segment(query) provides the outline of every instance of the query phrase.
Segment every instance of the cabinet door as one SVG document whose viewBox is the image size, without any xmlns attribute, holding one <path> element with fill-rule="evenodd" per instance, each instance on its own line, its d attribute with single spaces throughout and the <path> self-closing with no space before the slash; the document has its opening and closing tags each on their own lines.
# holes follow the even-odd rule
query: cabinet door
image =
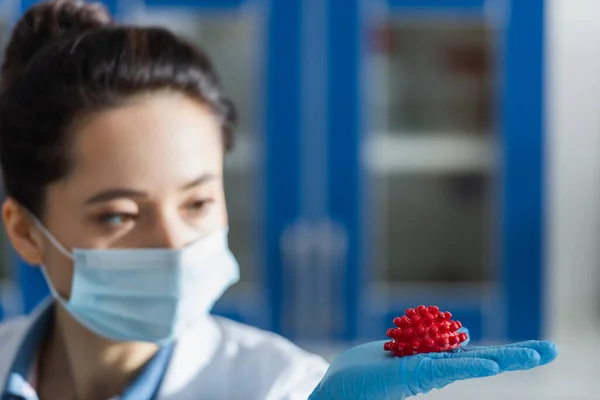
<svg viewBox="0 0 600 400">
<path fill-rule="evenodd" d="M 355 8 L 340 0 L 331 0 L 340 10 L 331 18 L 332 50 L 330 58 L 332 105 L 330 130 L 331 214 L 347 229 L 349 243 L 347 256 L 344 299 L 347 316 L 346 338 L 381 337 L 397 315 L 418 304 L 433 304 L 452 311 L 471 331 L 474 340 L 539 338 L 541 326 L 542 246 L 542 94 L 543 2 L 440 0 L 390 0 L 384 3 L 351 1 Z"/>
</svg>

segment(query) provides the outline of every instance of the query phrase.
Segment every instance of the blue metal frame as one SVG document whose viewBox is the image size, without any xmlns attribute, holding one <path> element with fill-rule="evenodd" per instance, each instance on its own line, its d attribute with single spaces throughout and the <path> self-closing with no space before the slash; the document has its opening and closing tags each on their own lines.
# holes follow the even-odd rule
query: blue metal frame
<svg viewBox="0 0 600 400">
<path fill-rule="evenodd" d="M 522 340 L 541 337 L 542 333 L 543 299 L 544 210 L 543 186 L 544 180 L 544 84 L 544 0 L 513 1 L 511 5 L 510 19 L 505 37 L 504 77 L 505 81 L 502 118 L 503 124 L 504 173 L 503 214 L 503 241 L 504 247 L 502 264 L 504 275 L 508 325 L 506 334 L 510 340 Z"/>
<path fill-rule="evenodd" d="M 33 5 L 42 1 L 43 0 L 20 0 L 21 6 L 21 10 L 23 13 Z M 99 0 L 103 3 L 108 7 L 111 12 L 111 13 L 115 13 L 117 10 L 117 4 L 119 0 Z"/>
<path fill-rule="evenodd" d="M 329 0 L 328 24 L 329 28 L 329 105 L 328 136 L 329 140 L 328 155 L 329 185 L 328 208 L 332 219 L 342 225 L 347 234 L 348 244 L 346 258 L 345 273 L 343 277 L 345 291 L 341 294 L 345 308 L 347 322 L 341 338 L 346 341 L 352 340 L 356 335 L 356 327 L 354 322 L 359 314 L 359 293 L 361 281 L 359 274 L 362 268 L 362 242 L 364 238 L 361 227 L 362 209 L 361 201 L 363 183 L 359 154 L 363 131 L 363 109 L 361 105 L 364 97 L 362 92 L 361 59 L 363 52 L 363 30 L 361 0 Z"/>
<path fill-rule="evenodd" d="M 206 11 L 213 10 L 221 11 L 224 10 L 232 10 L 240 7 L 250 2 L 249 0 L 176 0 L 172 1 L 166 0 L 144 0 L 144 4 L 149 7 L 174 7 Z"/>
<path fill-rule="evenodd" d="M 284 263 L 280 241 L 285 230 L 295 222 L 300 212 L 300 180 L 301 114 L 300 92 L 301 88 L 301 20 L 302 0 L 271 0 L 267 37 L 266 104 L 265 102 L 266 122 L 265 128 L 267 133 L 264 169 L 266 198 L 263 214 L 266 221 L 266 234 L 263 251 L 265 255 L 268 287 L 272 310 L 272 329 L 277 332 L 282 332 L 282 319 L 286 314 L 282 302 L 285 277 L 283 273 Z"/>
<path fill-rule="evenodd" d="M 144 0 L 144 4 L 149 7 L 174 7 L 194 9 L 204 11 L 219 10 L 217 11 L 225 10 L 229 11 L 240 7 L 250 2 L 250 0 L 176 0 L 172 1 L 166 0 Z M 118 4 L 120 0 L 100 0 L 114 13 L 116 13 Z M 21 0 L 21 9 L 23 13 L 34 4 L 43 0 Z"/>
<path fill-rule="evenodd" d="M 50 294 L 47 284 L 39 268 L 31 266 L 22 260 L 18 255 L 14 254 L 15 262 L 17 266 L 16 270 L 16 280 L 21 288 L 24 312 L 28 314 L 44 299 Z"/>
<path fill-rule="evenodd" d="M 436 303 L 455 312 L 456 316 L 469 326 L 475 340 L 482 338 L 484 327 L 484 310 L 498 312 L 499 324 L 485 339 L 516 340 L 541 337 L 542 311 L 543 199 L 542 195 L 543 175 L 543 30 L 544 0 L 527 1 L 505 0 L 498 11 L 507 11 L 507 16 L 487 15 L 486 2 L 478 0 L 386 0 L 394 15 L 452 16 L 465 14 L 491 18 L 492 26 L 502 19 L 499 54 L 500 87 L 497 114 L 500 126 L 503 163 L 499 190 L 500 206 L 497 212 L 500 222 L 500 281 L 503 287 L 498 296 L 486 297 L 444 297 L 434 293 L 423 293 L 413 296 L 398 296 L 376 305 L 382 308 L 377 317 L 362 314 L 361 307 L 369 302 L 363 283 L 370 281 L 368 251 L 365 245 L 370 226 L 365 222 L 366 182 L 361 168 L 360 146 L 366 130 L 364 126 L 361 61 L 364 51 L 365 10 L 360 8 L 366 4 L 358 0 L 329 0 L 334 13 L 330 13 L 330 94 L 329 153 L 330 192 L 329 207 L 332 217 L 347 229 L 349 243 L 346 266 L 344 300 L 347 324 L 344 340 L 355 340 L 360 335 L 378 335 L 389 325 L 395 314 L 407 307 L 423 303 Z M 357 329 L 362 325 L 372 326 L 373 329 Z"/>
<path fill-rule="evenodd" d="M 481 12 L 485 6 L 486 0 L 387 0 L 389 7 L 395 11 L 393 12 L 402 12 L 415 10 L 419 12 L 429 11 L 433 11 L 437 12 L 442 11 L 449 11 L 471 12 L 469 11 Z"/>
</svg>

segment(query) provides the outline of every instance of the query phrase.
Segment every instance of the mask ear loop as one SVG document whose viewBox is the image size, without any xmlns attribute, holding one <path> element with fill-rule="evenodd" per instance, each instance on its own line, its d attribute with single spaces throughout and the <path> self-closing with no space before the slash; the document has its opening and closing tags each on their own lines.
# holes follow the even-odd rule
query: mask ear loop
<svg viewBox="0 0 600 400">
<path fill-rule="evenodd" d="M 49 231 L 33 213 L 27 211 L 27 213 L 34 223 L 35 226 L 39 229 L 46 239 L 50 241 L 53 246 L 60 252 L 69 259 L 74 260 L 73 254 L 64 247 Z"/>
<path fill-rule="evenodd" d="M 58 251 L 69 259 L 74 260 L 73 254 L 66 249 L 49 231 L 39 220 L 35 215 L 27 210 L 27 213 L 35 225 L 40 231 L 52 244 Z M 62 303 L 68 303 L 58 292 L 54 286 L 47 270 L 46 266 L 42 264 L 40 267 L 40 269 L 48 285 L 50 291 L 53 297 Z"/>
</svg>

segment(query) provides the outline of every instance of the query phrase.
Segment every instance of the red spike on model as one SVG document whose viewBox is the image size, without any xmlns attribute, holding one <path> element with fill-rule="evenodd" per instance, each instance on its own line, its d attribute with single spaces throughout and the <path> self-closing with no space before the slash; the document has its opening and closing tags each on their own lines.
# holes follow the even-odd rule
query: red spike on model
<svg viewBox="0 0 600 400">
<path fill-rule="evenodd" d="M 451 312 L 440 312 L 438 306 L 432 306 L 426 307 L 422 305 L 414 309 L 406 309 L 405 316 L 394 318 L 393 323 L 397 326 L 387 330 L 386 335 L 393 339 L 384 344 L 384 350 L 389 351 L 395 356 L 400 357 L 414 354 L 447 351 L 457 348 L 467 339 L 467 334 L 457 332 L 462 326 L 461 322 L 451 320 L 452 316 Z"/>
</svg>

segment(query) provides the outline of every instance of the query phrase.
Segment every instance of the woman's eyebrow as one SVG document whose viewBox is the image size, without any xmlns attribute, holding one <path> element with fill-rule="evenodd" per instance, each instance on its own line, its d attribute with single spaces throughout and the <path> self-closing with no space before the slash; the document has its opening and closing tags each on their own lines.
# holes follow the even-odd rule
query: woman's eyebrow
<svg viewBox="0 0 600 400">
<path fill-rule="evenodd" d="M 218 175 L 211 173 L 204 173 L 195 179 L 186 184 L 181 187 L 181 190 L 187 190 L 196 186 L 198 186 L 212 180 L 218 179 L 219 177 Z"/>
<path fill-rule="evenodd" d="M 148 193 L 140 190 L 123 188 L 111 188 L 103 191 L 91 197 L 85 201 L 85 205 L 95 204 L 109 201 L 121 198 L 143 198 L 148 197 Z M 212 180 L 219 179 L 218 175 L 211 173 L 205 173 L 182 186 L 179 190 L 187 190 L 205 183 Z"/>
<path fill-rule="evenodd" d="M 105 190 L 97 194 L 86 200 L 85 205 L 89 205 L 114 200 L 120 198 L 143 198 L 149 195 L 145 192 L 133 189 L 117 188 Z"/>
</svg>

